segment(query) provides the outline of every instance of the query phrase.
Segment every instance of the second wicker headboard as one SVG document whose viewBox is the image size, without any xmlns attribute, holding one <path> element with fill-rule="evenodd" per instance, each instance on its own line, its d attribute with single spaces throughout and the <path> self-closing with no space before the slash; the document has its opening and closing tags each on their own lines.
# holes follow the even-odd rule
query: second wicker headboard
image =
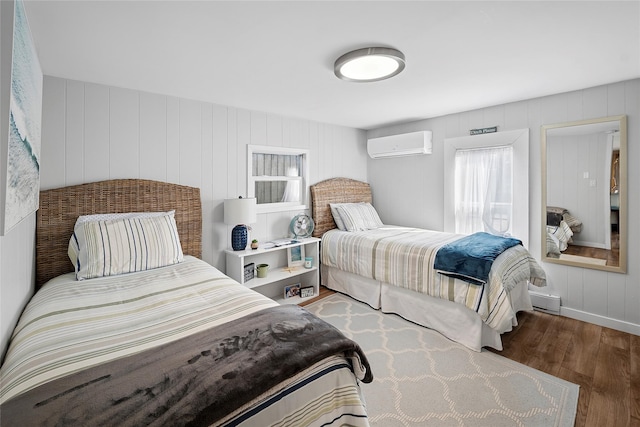
<svg viewBox="0 0 640 427">
<path fill-rule="evenodd" d="M 163 211 L 176 210 L 175 217 L 182 248 L 184 254 L 200 258 L 202 251 L 202 214 L 199 188 L 191 187 L 156 181 L 136 179 L 118 179 L 84 184 L 42 191 L 40 193 L 40 203 L 36 223 L 36 289 L 53 277 L 73 271 L 73 267 L 67 255 L 68 243 L 78 216 L 101 213 L 140 212 Z"/>
<path fill-rule="evenodd" d="M 330 208 L 330 203 L 352 203 L 365 202 L 372 203 L 372 195 L 369 183 L 347 178 L 333 178 L 316 183 L 310 187 L 312 207 L 312 215 L 315 225 L 313 236 L 320 237 L 326 232 L 336 227 Z"/>
</svg>

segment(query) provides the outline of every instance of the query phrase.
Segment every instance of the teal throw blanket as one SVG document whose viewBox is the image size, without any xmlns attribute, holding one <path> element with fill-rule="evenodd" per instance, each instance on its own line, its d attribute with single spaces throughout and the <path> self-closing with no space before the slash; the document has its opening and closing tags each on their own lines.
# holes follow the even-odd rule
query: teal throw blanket
<svg viewBox="0 0 640 427">
<path fill-rule="evenodd" d="M 487 282 L 490 269 L 494 260 L 507 249 L 522 243 L 519 239 L 507 238 L 490 234 L 485 232 L 478 232 L 442 246 L 435 255 L 434 268 L 444 274 L 464 280 L 470 283 L 481 285 Z"/>
</svg>

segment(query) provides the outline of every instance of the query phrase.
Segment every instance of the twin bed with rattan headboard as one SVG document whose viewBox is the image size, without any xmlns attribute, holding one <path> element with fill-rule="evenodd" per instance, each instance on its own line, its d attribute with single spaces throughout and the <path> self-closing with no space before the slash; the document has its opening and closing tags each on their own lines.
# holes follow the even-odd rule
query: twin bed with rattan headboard
<svg viewBox="0 0 640 427">
<path fill-rule="evenodd" d="M 202 216 L 200 192 L 198 188 L 157 181 L 137 179 L 118 179 L 83 184 L 47 190 L 40 192 L 40 206 L 37 214 L 36 237 L 36 287 L 41 286 L 49 280 L 62 274 L 72 272 L 74 268 L 67 256 L 69 240 L 78 216 L 106 213 L 165 211 L 176 210 L 175 218 L 182 248 L 184 254 L 201 258 L 202 248 Z"/>
<path fill-rule="evenodd" d="M 316 227 L 313 235 L 321 238 L 321 281 L 324 286 L 351 296 L 385 312 L 396 313 L 414 322 L 436 330 L 455 341 L 477 351 L 485 346 L 502 349 L 500 334 L 510 330 L 517 324 L 516 313 L 521 310 L 531 310 L 532 306 L 527 289 L 529 283 L 538 286 L 545 286 L 545 273 L 524 247 L 515 239 L 507 239 L 480 233 L 468 237 L 449 233 L 383 224 L 372 204 L 372 192 L 368 183 L 346 178 L 334 178 L 311 185 L 312 213 Z M 482 248 L 481 255 L 447 251 L 460 247 Z M 480 277 L 470 277 L 465 269 L 483 272 Z M 455 270 L 460 266 L 464 267 L 462 272 Z"/>
<path fill-rule="evenodd" d="M 37 291 L 25 309 L 13 333 L 7 354 L 0 370 L 0 408 L 3 424 L 14 425 L 330 425 L 346 423 L 359 426 L 369 425 L 358 381 L 371 382 L 371 370 L 359 346 L 335 329 L 296 305 L 283 306 L 239 284 L 200 259 L 201 253 L 201 202 L 198 188 L 145 180 L 112 180 L 41 191 L 36 233 Z"/>
</svg>

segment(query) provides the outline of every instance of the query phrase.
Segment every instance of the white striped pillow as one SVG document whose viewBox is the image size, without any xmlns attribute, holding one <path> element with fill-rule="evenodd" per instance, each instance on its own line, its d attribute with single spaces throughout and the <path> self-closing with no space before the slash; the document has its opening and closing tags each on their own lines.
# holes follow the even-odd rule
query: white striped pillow
<svg viewBox="0 0 640 427">
<path fill-rule="evenodd" d="M 337 227 L 342 231 L 346 231 L 346 229 L 338 211 L 338 207 L 345 204 L 339 203 L 331 203 L 330 206 L 331 212 Z"/>
<path fill-rule="evenodd" d="M 107 213 L 101 214 L 83 215 L 78 217 L 74 226 L 74 229 L 81 223 L 93 221 L 101 221 L 121 219 L 132 218 L 136 218 L 157 217 L 169 214 L 175 214 L 175 210 L 165 212 L 138 212 L 116 213 Z M 74 232 L 70 239 L 68 247 L 68 255 L 77 273 L 78 269 L 78 258 L 79 248 Z"/>
<path fill-rule="evenodd" d="M 178 234 L 173 211 L 157 217 L 147 217 L 125 218 L 109 220 L 81 222 L 76 224 L 73 237 L 76 241 L 79 249 L 76 267 L 76 279 L 80 280 L 98 277 L 109 276 L 152 269 L 178 263 L 183 260 L 183 254 Z"/>
<path fill-rule="evenodd" d="M 352 204 L 343 204 L 337 207 L 337 209 L 344 224 L 346 231 L 361 231 L 380 228 L 383 224 L 374 207 L 369 203 L 354 203 Z"/>
<path fill-rule="evenodd" d="M 564 215 L 563 213 L 563 219 L 574 233 L 582 232 L 581 231 L 582 227 L 582 223 L 580 220 L 573 216 L 569 213 L 565 213 Z"/>
</svg>

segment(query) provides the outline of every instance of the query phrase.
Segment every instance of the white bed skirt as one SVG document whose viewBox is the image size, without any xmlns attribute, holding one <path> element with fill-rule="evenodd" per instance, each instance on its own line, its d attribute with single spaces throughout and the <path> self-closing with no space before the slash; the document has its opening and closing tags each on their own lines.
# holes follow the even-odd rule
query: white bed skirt
<svg viewBox="0 0 640 427">
<path fill-rule="evenodd" d="M 477 313 L 462 305 L 446 300 L 436 298 L 382 282 L 360 276 L 321 264 L 321 283 L 328 288 L 348 295 L 386 313 L 395 313 L 410 321 L 435 330 L 447 337 L 475 351 L 481 351 L 483 346 L 491 347 L 498 350 L 502 350 L 501 333 L 507 332 L 517 325 L 516 312 L 533 309 L 528 292 L 526 282 L 519 283 L 510 293 L 511 304 L 514 310 L 514 314 L 511 327 L 503 331 L 498 331 L 486 325 Z"/>
</svg>

